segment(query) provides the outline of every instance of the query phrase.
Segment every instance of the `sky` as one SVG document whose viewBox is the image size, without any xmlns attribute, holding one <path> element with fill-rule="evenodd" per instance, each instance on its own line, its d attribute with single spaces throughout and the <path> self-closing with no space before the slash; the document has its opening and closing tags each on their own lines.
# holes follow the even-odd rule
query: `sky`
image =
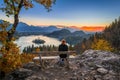
<svg viewBox="0 0 120 80">
<path fill-rule="evenodd" d="M 109 24 L 120 16 L 120 0 L 56 0 L 56 4 L 53 4 L 52 7 L 52 11 L 48 12 L 47 11 L 45 8 L 37 3 L 34 2 L 34 8 L 32 8 L 28 10 L 22 9 L 21 13 L 20 11 L 20 17 L 19 15 L 20 21 L 21 21 L 26 23 L 30 25 L 55 25 L 72 26 L 82 27 L 85 26 L 95 26 L 93 27 L 100 26 L 98 27 L 103 26 L 109 25 Z M 9 20 L 7 21 L 13 22 L 13 18 L 7 18 L 4 13 L 0 11 L 0 19 Z"/>
</svg>

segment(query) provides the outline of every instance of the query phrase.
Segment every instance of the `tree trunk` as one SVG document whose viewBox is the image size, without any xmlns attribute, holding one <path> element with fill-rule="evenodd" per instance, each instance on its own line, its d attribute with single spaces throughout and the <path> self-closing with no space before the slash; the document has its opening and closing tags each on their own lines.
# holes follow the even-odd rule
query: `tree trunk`
<svg viewBox="0 0 120 80">
<path fill-rule="evenodd" d="M 14 23 L 12 27 L 8 32 L 8 41 L 12 41 L 12 37 L 13 37 L 17 27 L 19 21 L 18 14 L 14 15 Z"/>
<path fill-rule="evenodd" d="M 16 10 L 14 11 L 17 12 L 17 14 L 15 13 L 14 16 L 14 22 L 12 27 L 8 32 L 8 42 L 11 41 L 12 41 L 12 39 L 16 30 L 17 26 L 19 22 L 19 14 L 23 5 L 23 0 L 21 0 L 20 4 L 18 6 L 18 10 L 14 9 Z"/>
</svg>

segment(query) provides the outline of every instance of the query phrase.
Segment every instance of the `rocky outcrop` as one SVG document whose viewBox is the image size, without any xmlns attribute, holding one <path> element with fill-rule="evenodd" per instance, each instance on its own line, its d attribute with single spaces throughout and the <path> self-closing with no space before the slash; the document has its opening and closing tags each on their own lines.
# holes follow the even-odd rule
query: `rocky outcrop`
<svg viewBox="0 0 120 80">
<path fill-rule="evenodd" d="M 69 62 L 70 69 L 66 68 L 65 66 L 63 67 L 59 66 L 56 62 L 57 62 L 57 60 L 53 60 L 45 61 L 45 63 L 48 63 L 49 61 L 49 65 L 47 65 L 45 69 L 42 70 L 40 66 L 36 64 L 32 63 L 25 64 L 23 68 L 18 69 L 14 71 L 8 75 L 6 76 L 5 80 L 120 80 L 120 56 L 113 53 L 104 51 L 96 50 L 86 50 L 83 54 L 79 55 L 74 59 L 70 59 Z"/>
<path fill-rule="evenodd" d="M 80 74 L 84 74 L 80 77 L 83 77 L 84 75 L 84 79 L 86 77 L 90 78 L 90 80 L 120 80 L 120 56 L 113 53 L 104 51 L 96 50 L 97 51 L 93 50 L 88 50 L 83 53 L 83 54 L 79 56 L 80 58 L 78 61 L 79 64 L 81 69 L 82 69 Z M 87 80 L 89 80 L 88 78 Z"/>
</svg>

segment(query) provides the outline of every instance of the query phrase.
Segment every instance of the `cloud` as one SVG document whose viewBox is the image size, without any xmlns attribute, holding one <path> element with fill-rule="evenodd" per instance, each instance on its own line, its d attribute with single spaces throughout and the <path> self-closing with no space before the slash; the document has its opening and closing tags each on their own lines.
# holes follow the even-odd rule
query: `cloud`
<svg viewBox="0 0 120 80">
<path fill-rule="evenodd" d="M 100 32 L 104 30 L 106 28 L 103 26 L 82 26 L 84 27 L 80 27 L 79 29 L 84 31 L 95 32 Z"/>
</svg>

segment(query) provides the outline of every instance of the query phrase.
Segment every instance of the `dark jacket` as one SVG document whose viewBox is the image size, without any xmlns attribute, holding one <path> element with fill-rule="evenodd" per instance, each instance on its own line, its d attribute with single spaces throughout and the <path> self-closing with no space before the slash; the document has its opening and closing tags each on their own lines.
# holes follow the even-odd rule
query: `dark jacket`
<svg viewBox="0 0 120 80">
<path fill-rule="evenodd" d="M 63 44 L 59 45 L 58 51 L 68 51 L 68 46 Z"/>
<path fill-rule="evenodd" d="M 60 44 L 62 45 L 59 45 L 58 51 L 68 51 L 68 46 L 64 44 Z M 67 54 L 59 54 L 60 58 L 66 58 L 67 56 Z"/>
</svg>

